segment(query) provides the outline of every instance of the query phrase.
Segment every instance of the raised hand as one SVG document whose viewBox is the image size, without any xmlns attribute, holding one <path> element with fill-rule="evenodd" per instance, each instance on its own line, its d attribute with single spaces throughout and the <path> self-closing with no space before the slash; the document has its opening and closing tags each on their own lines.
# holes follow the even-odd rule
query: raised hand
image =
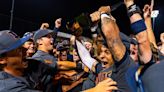
<svg viewBox="0 0 164 92">
<path fill-rule="evenodd" d="M 134 4 L 134 0 L 124 0 L 124 2 L 126 6 L 127 7 L 132 6 L 130 5 Z"/>
<path fill-rule="evenodd" d="M 42 23 L 41 27 L 39 28 L 42 29 L 48 29 L 49 28 L 49 24 L 47 23 Z"/>
<path fill-rule="evenodd" d="M 96 11 L 91 14 L 90 15 L 92 22 L 96 22 L 100 20 L 100 16 L 101 12 L 97 11 Z"/>
<path fill-rule="evenodd" d="M 58 28 L 62 27 L 61 26 L 61 24 L 62 18 L 57 18 L 59 19 L 56 19 L 55 23 L 55 27 Z"/>
<path fill-rule="evenodd" d="M 98 10 L 99 12 L 104 13 L 110 13 L 111 11 L 110 6 L 101 6 Z"/>
<path fill-rule="evenodd" d="M 151 8 L 148 4 L 146 4 L 143 9 L 144 17 L 144 18 L 148 18 L 151 17 L 151 11 L 152 13 Z"/>
</svg>

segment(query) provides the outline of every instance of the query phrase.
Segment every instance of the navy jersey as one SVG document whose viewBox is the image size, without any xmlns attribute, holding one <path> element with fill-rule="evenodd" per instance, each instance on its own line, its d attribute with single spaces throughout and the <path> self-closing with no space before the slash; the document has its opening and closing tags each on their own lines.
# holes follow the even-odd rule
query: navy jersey
<svg viewBox="0 0 164 92">
<path fill-rule="evenodd" d="M 135 72 L 137 71 L 138 67 L 134 62 L 130 56 L 129 55 L 127 51 L 121 61 L 117 62 L 116 61 L 113 67 L 111 79 L 112 78 L 115 82 L 116 80 L 118 89 L 116 92 L 136 92 L 137 86 L 135 79 Z"/>
<path fill-rule="evenodd" d="M 0 92 L 41 92 L 43 91 L 35 90 L 34 90 L 33 86 L 29 84 L 29 82 L 23 77 L 15 77 L 5 72 L 1 71 L 0 74 Z"/>
<path fill-rule="evenodd" d="M 56 71 L 57 73 L 57 59 L 53 56 L 48 53 L 38 50 L 32 57 L 32 59 L 38 60 L 47 65 L 52 69 L 55 70 L 53 72 L 54 74 L 52 74 L 49 70 L 48 75 L 47 74 L 47 73 L 45 74 L 48 76 L 41 77 L 41 82 L 40 80 L 41 84 L 44 84 L 41 86 L 44 86 L 44 91 L 47 92 L 54 92 L 54 90 L 59 90 L 53 87 L 55 87 L 53 83 L 53 78 L 55 73 Z M 62 88 L 58 89 L 61 90 L 61 89 Z"/>
</svg>

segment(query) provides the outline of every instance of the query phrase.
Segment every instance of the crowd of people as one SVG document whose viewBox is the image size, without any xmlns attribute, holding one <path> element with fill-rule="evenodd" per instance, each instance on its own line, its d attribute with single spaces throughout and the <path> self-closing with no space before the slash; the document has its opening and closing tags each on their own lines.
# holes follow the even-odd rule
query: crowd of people
<svg viewBox="0 0 164 92">
<path fill-rule="evenodd" d="M 151 18 L 152 6 L 147 4 L 144 7 L 143 12 L 134 2 L 134 0 L 124 0 L 124 3 L 127 9 L 127 14 L 129 18 L 131 25 L 132 34 L 129 36 L 120 31 L 115 18 L 111 15 L 111 6 L 102 6 L 96 11 L 90 14 L 90 17 L 93 24 L 90 28 L 92 39 L 81 35 L 83 28 L 79 23 L 75 21 L 70 28 L 73 32 L 73 34 L 68 34 L 65 39 L 63 34 L 60 41 L 55 40 L 59 37 L 60 28 L 62 24 L 61 17 L 55 21 L 55 27 L 53 30 L 49 29 L 49 23 L 43 23 L 39 29 L 33 32 L 27 32 L 20 38 L 17 34 L 10 30 L 4 30 L 0 31 L 0 92 L 163 92 L 164 88 L 164 73 L 162 72 L 164 69 L 164 33 L 161 33 L 160 38 L 161 42 L 158 45 L 153 32 Z"/>
</svg>

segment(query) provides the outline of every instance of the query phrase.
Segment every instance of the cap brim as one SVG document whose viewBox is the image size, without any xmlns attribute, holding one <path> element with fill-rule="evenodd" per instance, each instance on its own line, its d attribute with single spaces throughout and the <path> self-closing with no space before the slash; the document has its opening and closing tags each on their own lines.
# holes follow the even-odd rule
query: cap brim
<svg viewBox="0 0 164 92">
<path fill-rule="evenodd" d="M 17 48 L 24 44 L 25 42 L 31 38 L 31 36 L 26 36 L 19 39 L 19 40 L 15 42 L 12 46 L 10 46 L 7 48 L 1 51 L 0 50 L 0 54 L 8 52 Z"/>
</svg>

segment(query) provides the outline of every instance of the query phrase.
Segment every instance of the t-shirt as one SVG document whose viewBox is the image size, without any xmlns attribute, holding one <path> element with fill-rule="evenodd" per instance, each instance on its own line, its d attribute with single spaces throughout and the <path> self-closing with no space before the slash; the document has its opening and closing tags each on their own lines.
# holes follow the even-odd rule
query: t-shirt
<svg viewBox="0 0 164 92">
<path fill-rule="evenodd" d="M 129 55 L 127 51 L 121 61 L 117 62 L 115 62 L 111 78 L 115 81 L 117 82 L 117 84 L 118 90 L 115 92 L 136 92 L 137 87 L 135 79 L 135 72 L 137 71 L 138 67 Z"/>
<path fill-rule="evenodd" d="M 57 87 L 54 87 L 53 80 L 53 78 L 56 71 L 57 73 L 57 59 L 53 56 L 48 53 L 38 50 L 32 57 L 32 59 L 38 60 L 45 64 L 54 71 L 50 71 L 46 73 L 45 71 L 45 75 L 47 76 L 40 75 L 42 76 L 38 78 L 40 78 L 40 81 L 38 79 L 37 83 L 39 81 L 39 82 L 44 85 L 41 85 L 45 88 L 44 89 L 43 88 L 44 92 L 54 92 L 54 90 L 58 90 L 58 92 L 61 92 L 61 86 Z M 56 88 L 58 89 L 55 89 Z"/>
<path fill-rule="evenodd" d="M 3 71 L 1 71 L 0 74 L 0 92 L 42 92 L 38 90 L 35 90 L 32 85 L 30 85 L 28 81 L 23 77 L 15 77 Z"/>
</svg>

